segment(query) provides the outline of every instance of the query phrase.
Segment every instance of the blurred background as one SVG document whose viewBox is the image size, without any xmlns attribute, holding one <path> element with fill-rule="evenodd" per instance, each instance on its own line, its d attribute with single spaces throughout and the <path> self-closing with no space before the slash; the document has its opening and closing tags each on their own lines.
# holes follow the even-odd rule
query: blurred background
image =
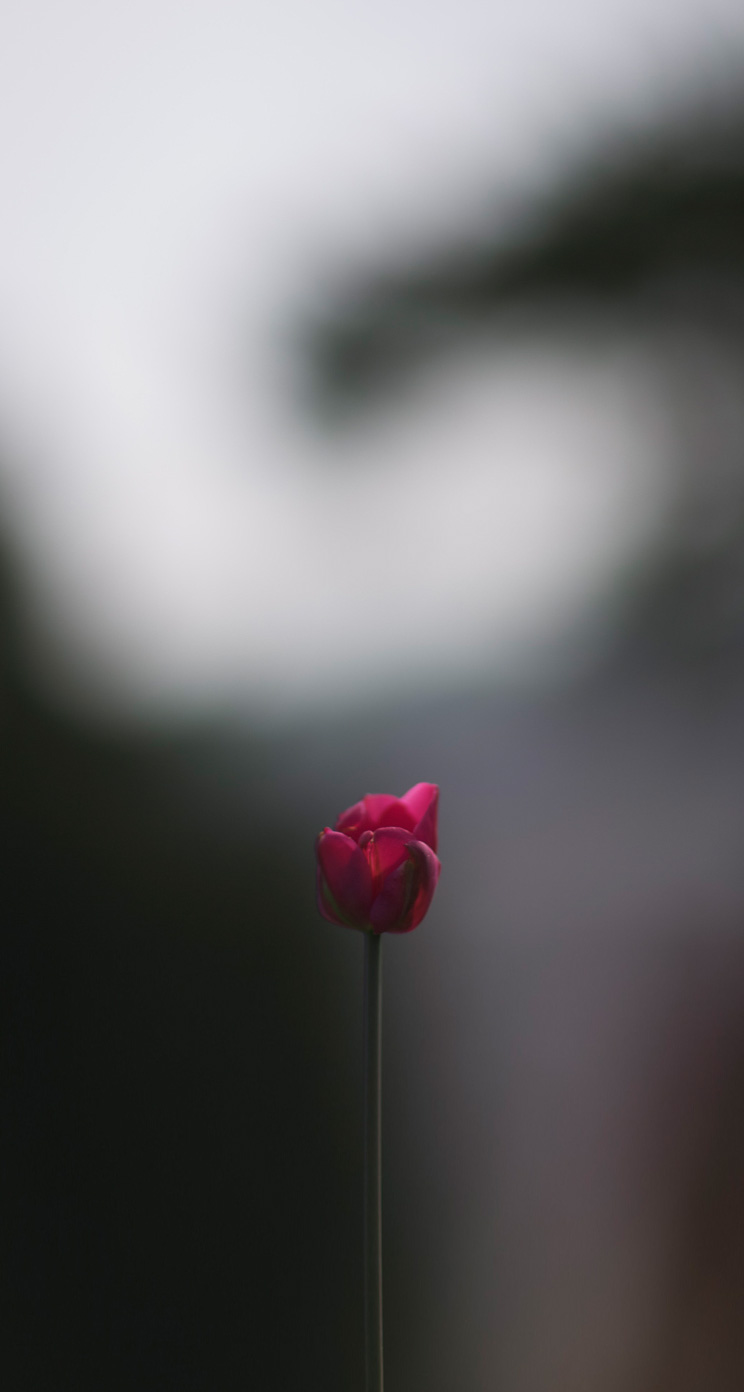
<svg viewBox="0 0 744 1392">
<path fill-rule="evenodd" d="M 744 1382 L 744 14 L 737 0 L 528 0 L 519 9 L 472 0 L 346 2 L 5 0 L 0 21 L 0 707 L 3 912 L 0 973 L 0 1366 L 8 1392 L 349 1390 L 361 1386 L 361 939 L 320 921 L 314 905 L 313 836 L 366 791 L 402 792 L 421 779 L 441 784 L 441 888 L 421 930 L 385 944 L 384 1205 L 388 1392 L 732 1392 Z"/>
</svg>

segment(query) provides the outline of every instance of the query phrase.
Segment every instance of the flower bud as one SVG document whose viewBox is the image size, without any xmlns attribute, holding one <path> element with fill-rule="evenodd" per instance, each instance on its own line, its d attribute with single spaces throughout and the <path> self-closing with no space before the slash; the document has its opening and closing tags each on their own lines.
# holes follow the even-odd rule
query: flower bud
<svg viewBox="0 0 744 1392">
<path fill-rule="evenodd" d="M 368 795 L 339 817 L 335 829 L 325 828 L 316 841 L 318 909 L 325 918 L 336 924 L 378 933 L 387 932 L 405 933 L 417 927 L 429 908 L 440 873 L 440 863 L 436 856 L 438 788 L 431 784 L 417 784 L 401 800 L 387 795 Z"/>
</svg>

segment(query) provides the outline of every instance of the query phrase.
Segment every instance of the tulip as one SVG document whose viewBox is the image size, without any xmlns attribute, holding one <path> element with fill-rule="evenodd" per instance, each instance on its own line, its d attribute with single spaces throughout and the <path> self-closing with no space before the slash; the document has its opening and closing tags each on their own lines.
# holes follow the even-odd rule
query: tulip
<svg viewBox="0 0 744 1392">
<path fill-rule="evenodd" d="M 340 815 L 334 829 L 326 827 L 317 839 L 317 899 L 320 912 L 329 922 L 378 934 L 385 932 L 406 933 L 417 927 L 429 909 L 441 868 L 436 855 L 438 788 L 434 784 L 419 783 L 399 799 L 388 795 L 369 795 Z"/>
<path fill-rule="evenodd" d="M 383 1364 L 381 1184 L 381 935 L 386 932 L 405 933 L 417 927 L 428 911 L 440 873 L 437 846 L 438 786 L 419 782 L 401 798 L 385 795 L 368 795 L 341 814 L 334 829 L 326 827 L 317 839 L 317 900 L 320 913 L 332 923 L 365 931 L 364 1002 L 364 1223 L 365 1392 L 383 1392 Z"/>
</svg>

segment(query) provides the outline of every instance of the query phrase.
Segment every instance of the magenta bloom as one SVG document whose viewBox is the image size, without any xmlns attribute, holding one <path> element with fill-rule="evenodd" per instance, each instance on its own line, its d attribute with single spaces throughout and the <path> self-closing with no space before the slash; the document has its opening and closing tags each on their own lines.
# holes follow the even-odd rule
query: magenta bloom
<svg viewBox="0 0 744 1392">
<path fill-rule="evenodd" d="M 440 864 L 436 855 L 438 786 L 419 782 L 400 799 L 387 795 L 369 795 L 340 815 L 334 830 L 326 827 L 317 840 L 317 900 L 320 913 L 332 923 L 374 932 L 408 932 L 419 925 L 429 908 L 440 873 Z"/>
</svg>

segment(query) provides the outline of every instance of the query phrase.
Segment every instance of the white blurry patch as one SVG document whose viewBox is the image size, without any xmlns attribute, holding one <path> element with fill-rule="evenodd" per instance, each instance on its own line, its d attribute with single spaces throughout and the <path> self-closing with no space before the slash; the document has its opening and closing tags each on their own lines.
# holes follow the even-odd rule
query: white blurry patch
<svg viewBox="0 0 744 1392">
<path fill-rule="evenodd" d="M 374 686 L 408 671 L 446 683 L 467 674 L 514 674 L 557 636 L 569 637 L 612 593 L 664 526 L 669 496 L 668 435 L 645 358 L 595 341 L 581 347 L 520 345 L 464 356 L 430 373 L 409 410 L 378 424 L 308 500 L 305 516 L 315 507 L 322 542 L 315 572 L 319 578 L 293 655 L 308 695 L 317 696 L 316 656 L 333 662 L 336 680 L 350 692 L 360 679 Z M 325 611 L 326 603 L 346 634 L 341 652 Z"/>
<path fill-rule="evenodd" d="M 597 122 L 642 121 L 688 65 L 742 34 L 744 18 L 734 0 L 535 4 L 512 10 L 476 1 L 367 5 L 152 0 L 92 5 L 86 0 L 8 0 L 0 20 L 0 442 L 3 510 L 20 544 L 41 663 L 114 710 L 153 710 L 226 698 L 291 710 L 334 693 L 349 697 L 458 671 L 460 679 L 519 661 L 559 627 L 573 623 L 647 541 L 662 512 L 664 446 L 649 387 L 630 356 L 493 351 L 437 369 L 411 411 L 358 436 L 332 471 L 284 402 L 276 326 L 349 264 L 405 247 L 425 253 L 450 233 L 470 228 L 484 187 L 503 197 L 551 177 Z"/>
</svg>

